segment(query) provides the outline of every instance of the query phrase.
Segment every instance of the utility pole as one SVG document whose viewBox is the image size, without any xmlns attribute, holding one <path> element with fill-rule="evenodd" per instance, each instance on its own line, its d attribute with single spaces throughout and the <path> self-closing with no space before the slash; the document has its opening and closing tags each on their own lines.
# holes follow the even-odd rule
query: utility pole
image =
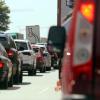
<svg viewBox="0 0 100 100">
<path fill-rule="evenodd" d="M 61 26 L 61 0 L 58 0 L 57 13 L 57 26 Z"/>
</svg>

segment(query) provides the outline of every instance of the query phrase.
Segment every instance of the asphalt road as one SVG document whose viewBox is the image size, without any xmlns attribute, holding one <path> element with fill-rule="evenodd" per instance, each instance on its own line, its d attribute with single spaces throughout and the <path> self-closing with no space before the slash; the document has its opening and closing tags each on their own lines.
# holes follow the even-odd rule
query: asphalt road
<svg viewBox="0 0 100 100">
<path fill-rule="evenodd" d="M 35 76 L 27 76 L 27 73 L 24 73 L 24 76 L 23 83 L 19 85 L 15 85 L 11 88 L 9 88 L 6 90 L 0 90 L 0 100 L 60 100 L 61 96 L 60 90 L 59 92 L 57 92 L 54 90 L 56 82 L 58 78 L 58 71 L 56 70 L 52 70 L 52 71 L 44 73 L 37 73 L 37 75 Z"/>
</svg>

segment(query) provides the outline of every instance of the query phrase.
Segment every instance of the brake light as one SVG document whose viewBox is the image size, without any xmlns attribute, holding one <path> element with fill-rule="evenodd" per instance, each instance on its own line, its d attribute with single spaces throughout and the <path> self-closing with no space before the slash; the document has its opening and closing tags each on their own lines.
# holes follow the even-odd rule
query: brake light
<svg viewBox="0 0 100 100">
<path fill-rule="evenodd" d="M 86 19 L 90 21 L 91 23 L 93 21 L 94 17 L 94 10 L 95 6 L 94 8 L 94 3 L 90 3 L 88 4 L 82 4 L 80 8 L 80 10 L 83 16 L 87 18 Z"/>
<path fill-rule="evenodd" d="M 41 54 L 37 54 L 37 59 L 38 61 L 42 61 L 43 60 Z"/>
<path fill-rule="evenodd" d="M 9 57 L 13 57 L 14 53 L 12 50 L 10 50 L 7 52 Z"/>
<path fill-rule="evenodd" d="M 0 63 L 0 68 L 3 68 L 4 64 L 1 60 Z"/>
<path fill-rule="evenodd" d="M 41 56 L 38 56 L 37 59 L 38 61 L 42 61 L 43 60 Z"/>
</svg>

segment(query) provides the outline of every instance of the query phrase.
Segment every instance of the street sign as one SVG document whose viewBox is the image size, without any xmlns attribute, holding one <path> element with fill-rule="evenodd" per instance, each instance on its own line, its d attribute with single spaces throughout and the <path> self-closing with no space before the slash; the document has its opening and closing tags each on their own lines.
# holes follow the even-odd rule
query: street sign
<svg viewBox="0 0 100 100">
<path fill-rule="evenodd" d="M 39 25 L 34 25 L 36 26 L 26 26 L 26 39 L 28 39 L 31 43 L 35 43 L 40 42 L 40 29 Z"/>
</svg>

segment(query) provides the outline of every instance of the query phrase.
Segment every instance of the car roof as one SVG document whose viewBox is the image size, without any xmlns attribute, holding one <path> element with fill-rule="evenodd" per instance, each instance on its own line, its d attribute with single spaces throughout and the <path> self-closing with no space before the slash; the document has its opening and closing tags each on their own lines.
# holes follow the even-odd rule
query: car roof
<svg viewBox="0 0 100 100">
<path fill-rule="evenodd" d="M 38 45 L 46 45 L 48 43 L 35 43 Z"/>
<path fill-rule="evenodd" d="M 41 47 L 45 47 L 45 45 L 36 44 L 33 46 Z"/>
<path fill-rule="evenodd" d="M 15 42 L 30 42 L 28 40 L 24 40 L 23 38 L 23 40 L 19 39 L 14 39 Z"/>
<path fill-rule="evenodd" d="M 6 37 L 11 36 L 7 33 L 0 32 L 0 37 Z"/>
</svg>

